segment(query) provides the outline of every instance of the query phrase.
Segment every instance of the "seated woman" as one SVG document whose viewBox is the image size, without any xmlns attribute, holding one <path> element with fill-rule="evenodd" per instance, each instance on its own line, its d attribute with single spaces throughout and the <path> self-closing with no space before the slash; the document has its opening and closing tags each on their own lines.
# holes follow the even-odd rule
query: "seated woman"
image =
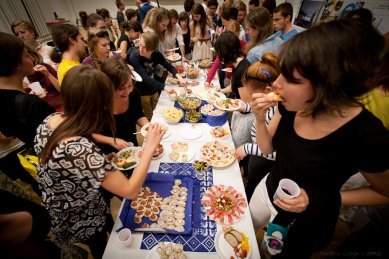
<svg viewBox="0 0 389 259">
<path fill-rule="evenodd" d="M 71 243 L 84 243 L 88 245 L 94 258 L 101 258 L 107 243 L 107 232 L 111 231 L 107 226 L 107 222 L 111 216 L 107 205 L 102 196 L 102 188 L 121 197 L 132 199 L 137 195 L 146 178 L 147 172 L 154 150 L 162 138 L 163 134 L 159 125 L 151 125 L 145 138 L 145 143 L 142 157 L 129 180 L 120 171 L 115 170 L 100 148 L 95 145 L 92 134 L 99 131 L 107 124 L 114 133 L 113 102 L 114 91 L 111 80 L 102 72 L 89 66 L 80 65 L 72 68 L 66 73 L 61 90 L 64 113 L 57 113 L 47 117 L 39 127 L 35 139 L 34 148 L 39 157 L 40 165 L 38 173 L 39 181 L 42 191 L 42 203 L 48 211 L 51 219 L 51 229 L 58 239 Z"/>
<path fill-rule="evenodd" d="M 123 59 L 125 59 L 128 51 L 131 47 L 135 47 L 135 45 L 133 41 L 134 40 L 138 39 L 140 34 L 143 33 L 143 29 L 139 22 L 129 21 L 128 22 L 124 22 L 121 27 L 122 31 L 121 35 L 118 41 L 118 48 Z"/>
<path fill-rule="evenodd" d="M 90 65 L 95 68 L 99 70 L 101 69 L 101 64 L 108 58 L 112 56 L 116 57 L 121 58 L 121 55 L 118 53 L 110 51 L 110 48 L 108 32 L 104 31 L 100 31 L 95 34 L 91 34 L 89 35 L 88 44 L 89 52 L 92 54 L 88 56 L 82 61 L 82 64 L 86 65 Z"/>
<path fill-rule="evenodd" d="M 144 116 L 141 103 L 141 97 L 138 89 L 134 87 L 134 82 L 132 78 L 132 74 L 126 63 L 120 59 L 112 57 L 108 59 L 102 64 L 101 71 L 103 72 L 109 77 L 113 84 L 115 90 L 113 112 L 115 120 L 116 130 L 115 139 L 109 129 L 105 129 L 99 134 L 94 135 L 94 137 L 98 143 L 102 143 L 101 147 L 105 154 L 117 151 L 130 146 L 129 142 L 133 143 L 134 146 L 138 146 L 138 144 L 135 133 L 136 131 L 136 125 L 142 127 L 150 121 Z"/>
<path fill-rule="evenodd" d="M 42 87 L 45 91 L 45 95 L 42 99 L 44 100 L 52 107 L 57 111 L 62 109 L 60 93 L 60 86 L 57 77 L 57 72 L 49 65 L 43 62 L 43 60 L 41 56 L 32 46 L 27 43 L 24 43 L 29 53 L 34 59 L 34 70 L 37 71 L 33 74 L 26 77 L 30 83 L 39 82 Z"/>
<path fill-rule="evenodd" d="M 138 83 L 136 86 L 139 90 L 141 94 L 142 105 L 145 115 L 150 121 L 151 119 L 153 111 L 158 101 L 160 91 L 164 90 L 170 93 L 175 91 L 170 86 L 165 86 L 165 78 L 163 76 L 164 69 L 168 70 L 172 75 L 176 77 L 181 85 L 186 86 L 186 81 L 181 77 L 177 71 L 171 64 L 167 62 L 162 53 L 158 51 L 159 40 L 156 34 L 151 32 L 144 32 L 140 37 L 139 49 L 135 49 L 127 55 L 127 63 L 133 66 L 135 71 L 142 77 L 143 81 Z"/>
</svg>

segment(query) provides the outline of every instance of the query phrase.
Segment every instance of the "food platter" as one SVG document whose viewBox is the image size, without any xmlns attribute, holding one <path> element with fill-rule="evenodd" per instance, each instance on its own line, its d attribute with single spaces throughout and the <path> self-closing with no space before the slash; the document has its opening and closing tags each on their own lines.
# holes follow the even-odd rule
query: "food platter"
<svg viewBox="0 0 389 259">
<path fill-rule="evenodd" d="M 244 215 L 244 211 L 247 206 L 247 202 L 243 195 L 231 186 L 219 185 L 215 185 L 208 188 L 201 199 L 201 203 L 204 207 L 208 216 L 213 220 L 214 220 L 218 223 L 225 224 L 231 224 L 239 221 Z"/>
<path fill-rule="evenodd" d="M 175 162 L 186 162 L 190 161 L 194 158 L 196 153 L 196 149 L 193 146 L 186 142 L 175 142 L 170 144 L 170 145 L 166 147 L 168 155 L 169 155 L 169 159 Z"/>
<path fill-rule="evenodd" d="M 168 244 L 168 243 L 180 246 L 179 250 L 177 250 L 181 252 L 177 252 L 176 248 L 175 247 L 172 249 L 169 248 L 169 250 L 171 250 L 170 254 L 172 252 L 176 254 L 172 255 L 171 254 L 172 258 L 187 258 L 185 255 L 184 250 L 183 252 L 182 244 L 177 244 L 170 242 L 163 242 L 161 243 Z M 147 255 L 145 259 L 156 259 L 165 258 L 158 253 L 158 248 L 160 244 L 159 242 L 158 244 L 151 249 Z M 183 255 L 183 257 L 179 257 L 182 255 Z M 162 251 L 161 249 L 160 251 Z M 168 258 L 167 256 L 166 258 Z"/>
<path fill-rule="evenodd" d="M 178 53 L 174 53 L 174 54 L 169 55 L 165 58 L 168 60 L 173 62 L 177 61 L 181 59 L 181 57 Z"/>
<path fill-rule="evenodd" d="M 182 176 L 178 176 L 156 173 L 149 173 L 144 184 L 135 198 L 131 200 L 126 200 L 119 217 L 124 226 L 133 230 L 141 232 L 150 232 L 176 234 L 189 234 L 192 230 L 192 212 L 193 190 L 193 178 Z"/>
<path fill-rule="evenodd" d="M 164 139 L 170 136 L 171 132 L 171 128 L 166 125 L 162 123 L 157 123 L 160 124 L 163 131 L 165 131 L 165 132 L 162 138 Z M 141 133 L 143 137 L 145 137 L 147 133 L 150 123 L 148 123 L 144 125 L 141 129 Z"/>
<path fill-rule="evenodd" d="M 141 151 L 141 147 L 129 147 L 123 149 L 119 151 L 111 161 L 112 166 L 117 169 L 120 170 L 128 170 L 132 169 L 138 165 L 140 159 Z"/>
<path fill-rule="evenodd" d="M 225 143 L 218 141 L 212 141 L 214 142 L 209 142 L 203 145 L 200 150 L 200 158 L 205 161 L 209 163 L 212 166 L 216 168 L 220 168 L 228 166 L 232 164 L 235 160 L 235 149 L 226 143 Z"/>
<path fill-rule="evenodd" d="M 218 99 L 213 103 L 218 109 L 228 111 L 236 111 L 240 109 L 241 105 L 240 101 L 239 100 L 235 100 L 230 98 L 227 98 L 223 99 Z"/>
<path fill-rule="evenodd" d="M 225 233 L 223 230 L 219 230 L 216 234 L 215 239 L 215 246 L 216 250 L 220 256 L 224 259 L 239 258 L 250 258 L 251 254 L 252 247 L 250 239 L 248 238 L 246 233 L 240 229 L 235 227 L 233 227 L 234 234 L 239 233 L 243 238 L 242 242 L 238 242 L 240 249 L 242 250 L 241 253 L 242 256 L 237 257 L 239 256 L 235 253 L 233 246 L 229 243 L 225 237 Z"/>
</svg>

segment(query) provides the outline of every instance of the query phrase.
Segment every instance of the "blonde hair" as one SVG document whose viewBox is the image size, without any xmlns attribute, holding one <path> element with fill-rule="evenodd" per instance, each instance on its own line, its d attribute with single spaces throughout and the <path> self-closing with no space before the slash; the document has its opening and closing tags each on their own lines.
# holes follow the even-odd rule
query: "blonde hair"
<svg viewBox="0 0 389 259">
<path fill-rule="evenodd" d="M 274 53 L 269 52 L 265 52 L 262 56 L 260 60 L 252 64 L 246 69 L 242 78 L 242 84 L 247 85 L 248 83 L 255 82 L 255 87 L 263 91 L 267 86 L 272 86 L 272 83 L 276 80 L 280 73 L 280 68 L 277 57 Z"/>
<path fill-rule="evenodd" d="M 148 27 L 150 27 L 151 23 L 154 18 L 155 13 L 157 9 L 158 8 L 153 8 L 149 10 L 146 15 L 143 22 L 142 28 L 145 29 Z"/>
<path fill-rule="evenodd" d="M 157 34 L 153 32 L 145 32 L 140 35 L 140 37 L 144 39 L 146 50 L 149 51 L 154 51 L 158 50 L 159 46 L 159 40 Z"/>
<path fill-rule="evenodd" d="M 228 31 L 230 31 L 237 35 L 239 39 L 240 33 L 240 26 L 239 22 L 238 22 L 235 20 L 231 20 L 229 24 L 228 25 L 225 30 Z"/>
</svg>

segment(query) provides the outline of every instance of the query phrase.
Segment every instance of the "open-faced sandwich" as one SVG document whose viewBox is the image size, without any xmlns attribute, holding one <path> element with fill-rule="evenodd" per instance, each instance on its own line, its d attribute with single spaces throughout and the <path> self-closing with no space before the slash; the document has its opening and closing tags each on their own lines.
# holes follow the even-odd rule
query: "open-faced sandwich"
<svg viewBox="0 0 389 259">
<path fill-rule="evenodd" d="M 275 92 L 271 92 L 266 95 L 270 97 L 275 101 L 282 101 L 285 99 L 281 98 L 283 97 L 279 95 L 278 92 L 274 91 Z"/>
</svg>

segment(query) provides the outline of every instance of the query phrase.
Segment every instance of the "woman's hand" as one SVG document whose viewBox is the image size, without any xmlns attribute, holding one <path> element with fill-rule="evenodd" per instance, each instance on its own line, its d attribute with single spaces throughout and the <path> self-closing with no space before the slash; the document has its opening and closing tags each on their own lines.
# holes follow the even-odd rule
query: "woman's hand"
<svg viewBox="0 0 389 259">
<path fill-rule="evenodd" d="M 162 138 L 164 134 L 160 125 L 158 124 L 151 124 L 153 123 L 149 124 L 149 128 L 147 133 L 145 137 L 145 143 L 144 150 L 151 149 L 152 149 L 153 152 L 162 139 Z"/>
<path fill-rule="evenodd" d="M 245 112 L 247 107 L 246 103 L 244 101 L 240 100 L 239 99 L 240 107 L 238 110 L 240 112 Z"/>
<path fill-rule="evenodd" d="M 239 146 L 237 150 L 236 148 L 235 155 L 238 160 L 243 160 L 246 156 L 245 152 L 244 151 L 244 147 L 242 144 L 240 147 Z"/>
<path fill-rule="evenodd" d="M 116 142 L 115 143 L 115 139 L 112 138 L 111 147 L 112 145 L 115 149 L 120 150 L 125 149 L 123 148 L 131 147 L 131 144 L 128 142 L 122 139 L 118 138 L 116 138 Z"/>
<path fill-rule="evenodd" d="M 179 84 L 182 86 L 186 87 L 187 85 L 187 81 L 184 79 L 178 74 L 176 74 L 176 78 L 179 80 Z"/>
<path fill-rule="evenodd" d="M 41 73 L 45 76 L 47 76 L 45 77 L 49 76 L 49 72 L 45 66 L 43 65 L 36 65 L 35 67 L 34 65 L 34 70 Z"/>
<path fill-rule="evenodd" d="M 255 93 L 252 95 L 251 104 L 251 108 L 256 117 L 257 121 L 262 120 L 260 121 L 264 121 L 265 119 L 267 109 L 273 106 L 277 105 L 277 102 L 275 101 L 270 97 L 263 93 Z"/>
<path fill-rule="evenodd" d="M 167 86 L 165 86 L 164 89 L 167 93 L 172 94 L 176 92 L 174 88 Z"/>
<path fill-rule="evenodd" d="M 309 204 L 309 198 L 306 192 L 303 188 L 300 188 L 300 195 L 294 198 L 290 199 L 281 197 L 275 200 L 273 203 L 280 208 L 286 211 L 297 213 L 300 213 L 306 210 Z"/>
</svg>

